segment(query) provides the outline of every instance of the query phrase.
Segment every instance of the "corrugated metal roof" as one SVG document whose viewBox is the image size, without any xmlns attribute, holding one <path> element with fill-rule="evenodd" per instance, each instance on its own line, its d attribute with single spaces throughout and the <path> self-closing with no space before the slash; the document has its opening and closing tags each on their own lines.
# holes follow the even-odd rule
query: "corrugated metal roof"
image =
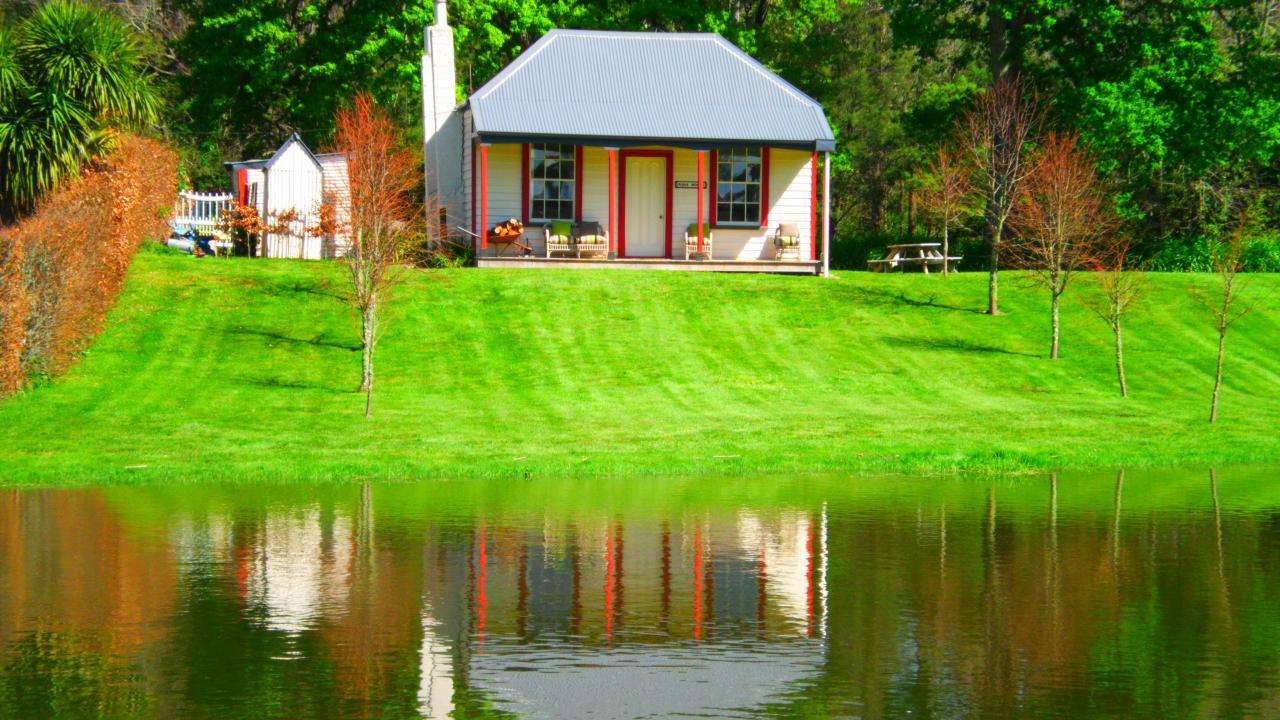
<svg viewBox="0 0 1280 720">
<path fill-rule="evenodd" d="M 618 144 L 667 143 L 694 146 L 713 146 L 746 142 L 827 150 L 834 148 L 834 137 L 821 105 L 717 34 L 704 34 L 552 30 L 469 98 L 475 126 L 480 138 L 513 139 L 560 138 Z"/>
</svg>

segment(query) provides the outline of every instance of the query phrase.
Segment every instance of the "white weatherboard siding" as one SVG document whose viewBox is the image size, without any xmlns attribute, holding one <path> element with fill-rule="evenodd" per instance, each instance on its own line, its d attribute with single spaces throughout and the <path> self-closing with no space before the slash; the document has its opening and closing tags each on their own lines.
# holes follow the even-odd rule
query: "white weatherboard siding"
<svg viewBox="0 0 1280 720">
<path fill-rule="evenodd" d="M 333 202 L 336 210 L 336 221 L 342 230 L 329 240 L 330 247 L 325 248 L 325 257 L 342 257 L 350 246 L 351 239 L 349 231 L 351 219 L 350 186 L 346 159 L 341 153 L 330 153 L 317 156 L 317 160 L 320 164 L 322 173 L 322 202 Z"/>
<path fill-rule="evenodd" d="M 491 145 L 488 150 L 488 223 L 490 227 L 512 218 L 521 219 L 522 202 L 520 145 Z"/>
<path fill-rule="evenodd" d="M 462 164 L 464 195 L 463 209 L 464 219 L 456 225 L 468 228 L 472 233 L 479 233 L 478 212 L 474 210 L 473 198 L 472 149 L 472 115 L 467 111 L 464 115 L 464 126 L 463 159 Z M 459 241 L 470 246 L 474 242 L 474 238 L 467 236 L 459 237 Z M 456 232 L 456 228 L 450 228 L 451 233 Z"/>
<path fill-rule="evenodd" d="M 292 210 L 298 214 L 298 220 L 289 224 L 288 232 L 268 232 L 266 247 L 268 256 L 282 258 L 323 259 L 324 238 L 307 236 L 306 228 L 315 225 L 322 192 L 323 180 L 322 171 L 314 159 L 299 142 L 291 142 L 265 171 L 267 187 L 266 198 L 267 222 L 269 226 L 276 224 L 277 219 Z"/>
<path fill-rule="evenodd" d="M 800 258 L 805 261 L 812 257 L 812 200 L 813 166 L 811 152 L 771 148 L 769 168 L 769 199 L 768 227 L 743 228 L 718 226 L 714 229 L 714 260 L 773 260 L 777 255 L 768 235 L 782 223 L 798 223 L 802 236 Z M 489 227 L 508 219 L 522 217 L 522 182 L 521 145 L 490 145 L 489 154 Z M 581 218 L 585 221 L 596 221 L 608 228 L 608 151 L 599 147 L 585 147 L 578 181 L 583 182 Z M 696 193 L 694 189 L 672 188 L 672 257 L 683 258 L 683 232 L 697 218 Z M 693 150 L 673 149 L 674 181 L 695 181 L 697 177 L 697 154 Z M 712 170 L 710 152 L 705 157 L 703 201 L 704 220 L 709 221 L 711 212 L 710 181 Z M 540 229 L 531 227 L 525 232 L 536 256 L 545 256 L 544 237 Z M 618 194 L 616 212 L 620 213 L 623 197 Z M 467 185 L 470 189 L 470 159 L 465 164 L 468 173 Z M 622 173 L 621 156 L 617 172 Z"/>
</svg>

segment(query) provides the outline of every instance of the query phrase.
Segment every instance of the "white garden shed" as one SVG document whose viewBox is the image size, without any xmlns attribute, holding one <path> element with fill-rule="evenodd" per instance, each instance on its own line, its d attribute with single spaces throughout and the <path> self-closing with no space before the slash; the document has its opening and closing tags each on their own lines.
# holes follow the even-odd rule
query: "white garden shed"
<svg viewBox="0 0 1280 720">
<path fill-rule="evenodd" d="M 319 222 L 321 205 L 328 202 L 335 206 L 340 226 L 348 224 L 350 198 L 346 159 L 341 153 L 315 154 L 295 132 L 268 158 L 227 163 L 236 199 L 257 209 L 264 223 L 269 229 L 258 251 L 268 257 L 317 260 L 340 257 L 349 245 L 349 235 L 345 231 L 320 237 L 314 233 Z"/>
</svg>

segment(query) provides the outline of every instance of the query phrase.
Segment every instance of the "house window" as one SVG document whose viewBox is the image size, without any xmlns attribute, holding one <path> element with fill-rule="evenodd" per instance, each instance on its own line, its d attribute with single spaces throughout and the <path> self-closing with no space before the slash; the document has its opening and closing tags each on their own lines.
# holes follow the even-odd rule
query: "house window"
<svg viewBox="0 0 1280 720">
<path fill-rule="evenodd" d="M 545 220 L 573 220 L 575 216 L 574 204 L 577 176 L 574 146 L 557 144 L 531 144 L 530 149 L 530 219 L 534 221 Z"/>
<path fill-rule="evenodd" d="M 761 193 L 763 173 L 762 152 L 760 147 L 724 149 L 717 153 L 716 222 L 722 224 L 739 224 L 759 226 L 761 218 Z"/>
</svg>

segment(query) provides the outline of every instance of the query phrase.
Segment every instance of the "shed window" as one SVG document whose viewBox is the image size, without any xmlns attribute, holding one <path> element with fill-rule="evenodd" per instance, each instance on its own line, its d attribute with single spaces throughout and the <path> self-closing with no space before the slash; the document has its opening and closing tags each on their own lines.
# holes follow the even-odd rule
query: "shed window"
<svg viewBox="0 0 1280 720">
<path fill-rule="evenodd" d="M 574 146 L 557 144 L 531 144 L 530 149 L 530 214 L 532 220 L 572 220 L 576 216 L 574 206 L 577 175 Z"/>
<path fill-rule="evenodd" d="M 741 224 L 759 226 L 761 217 L 761 192 L 763 173 L 762 152 L 760 147 L 727 149 L 719 151 L 717 160 L 716 211 L 716 223 Z"/>
</svg>

